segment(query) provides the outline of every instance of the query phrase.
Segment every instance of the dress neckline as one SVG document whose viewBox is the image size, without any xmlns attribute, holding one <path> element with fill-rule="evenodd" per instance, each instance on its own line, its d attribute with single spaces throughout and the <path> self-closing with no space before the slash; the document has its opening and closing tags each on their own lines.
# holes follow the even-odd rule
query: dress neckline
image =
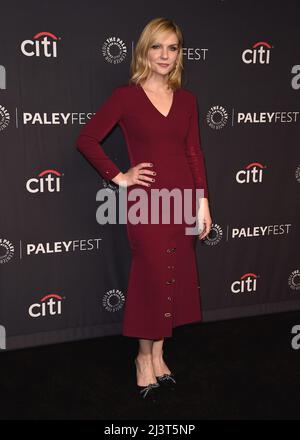
<svg viewBox="0 0 300 440">
<path fill-rule="evenodd" d="M 165 119 L 168 119 L 173 110 L 175 99 L 176 94 L 176 90 L 173 90 L 173 93 L 172 102 L 168 113 L 165 115 L 159 111 L 155 105 L 152 102 L 148 96 L 146 92 L 141 85 L 136 85 L 137 87 L 141 89 L 142 94 L 146 97 L 147 100 L 155 111 L 162 117 Z"/>
</svg>

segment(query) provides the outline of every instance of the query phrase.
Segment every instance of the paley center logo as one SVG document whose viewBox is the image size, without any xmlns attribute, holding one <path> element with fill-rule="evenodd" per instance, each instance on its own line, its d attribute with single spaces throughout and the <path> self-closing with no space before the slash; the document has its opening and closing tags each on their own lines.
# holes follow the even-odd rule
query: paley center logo
<svg viewBox="0 0 300 440">
<path fill-rule="evenodd" d="M 203 240 L 205 244 L 210 246 L 214 246 L 220 243 L 223 237 L 223 232 L 222 227 L 218 224 L 214 223 L 211 225 L 211 229 L 208 235 Z"/>
<path fill-rule="evenodd" d="M 6 263 L 12 259 L 14 255 L 14 250 L 15 252 L 14 246 L 10 241 L 5 238 L 0 238 L 0 264 L 2 264 Z"/>
<path fill-rule="evenodd" d="M 125 60 L 127 53 L 127 49 L 126 45 L 122 39 L 118 37 L 114 36 L 111 36 L 106 39 L 102 46 L 102 54 L 105 60 L 110 63 L 113 64 L 119 64 Z"/>
<path fill-rule="evenodd" d="M 296 290 L 300 290 L 300 271 L 299 269 L 295 269 L 291 274 L 288 279 L 288 284 L 291 289 Z"/>
<path fill-rule="evenodd" d="M 213 105 L 209 110 L 206 116 L 206 121 L 209 127 L 215 130 L 219 130 L 225 127 L 228 121 L 228 113 L 226 109 L 223 106 L 219 105 Z"/>
<path fill-rule="evenodd" d="M 242 53 L 242 61 L 246 64 L 270 64 L 270 55 L 272 47 L 269 43 L 262 41 L 260 41 L 254 44 L 253 44 L 252 48 L 248 49 L 245 49 Z"/>
<path fill-rule="evenodd" d="M 48 192 L 60 192 L 61 186 L 61 180 L 62 174 L 54 169 L 48 169 L 39 173 L 37 177 L 33 177 L 27 180 L 26 185 L 26 190 L 32 194 Z"/>
<path fill-rule="evenodd" d="M 110 312 L 114 312 L 118 311 L 122 309 L 125 303 L 125 296 L 123 292 L 117 289 L 112 289 L 108 291 L 107 291 L 104 296 L 102 300 L 102 304 L 105 309 Z"/>
<path fill-rule="evenodd" d="M 289 123 L 290 124 L 299 122 L 299 111 L 265 111 L 257 112 L 237 111 L 233 107 L 231 114 L 231 127 L 236 123 L 244 126 L 253 124 L 258 125 L 283 124 Z M 227 110 L 223 106 L 219 105 L 214 105 L 208 110 L 206 117 L 206 121 L 209 127 L 215 130 L 219 130 L 225 127 L 228 122 L 229 118 Z"/>
<path fill-rule="evenodd" d="M 21 42 L 21 52 L 26 56 L 30 57 L 34 56 L 39 57 L 43 56 L 49 58 L 57 58 L 57 43 L 60 38 L 50 32 L 40 32 L 35 34 L 32 39 L 28 39 Z"/>
<path fill-rule="evenodd" d="M 30 317 L 35 318 L 50 316 L 56 316 L 62 314 L 62 302 L 65 298 L 57 294 L 48 294 L 43 297 L 37 302 L 30 305 L 28 311 Z"/>
<path fill-rule="evenodd" d="M 243 275 L 242 275 L 240 279 L 235 281 L 231 284 L 231 292 L 235 294 L 248 293 L 252 294 L 256 292 L 258 275 L 254 273 L 247 273 Z"/>
<path fill-rule="evenodd" d="M 10 120 L 10 115 L 6 108 L 0 104 L 0 131 L 4 130 L 9 124 Z"/>
</svg>

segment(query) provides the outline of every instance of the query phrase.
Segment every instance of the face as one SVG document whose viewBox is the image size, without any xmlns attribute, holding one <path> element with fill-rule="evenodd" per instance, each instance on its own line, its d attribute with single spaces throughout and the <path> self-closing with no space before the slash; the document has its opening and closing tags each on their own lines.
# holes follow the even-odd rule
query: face
<svg viewBox="0 0 300 440">
<path fill-rule="evenodd" d="M 155 40 L 151 46 L 148 53 L 148 59 L 150 63 L 152 71 L 158 74 L 165 75 L 169 73 L 175 66 L 175 63 L 178 57 L 179 51 L 179 44 L 177 36 L 174 32 L 160 35 L 159 39 Z"/>
</svg>

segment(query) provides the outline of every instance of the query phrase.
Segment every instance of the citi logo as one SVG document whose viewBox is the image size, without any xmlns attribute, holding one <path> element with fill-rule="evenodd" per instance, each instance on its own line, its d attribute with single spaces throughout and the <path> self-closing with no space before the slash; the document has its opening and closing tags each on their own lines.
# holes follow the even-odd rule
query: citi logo
<svg viewBox="0 0 300 440">
<path fill-rule="evenodd" d="M 256 274 L 252 273 L 246 273 L 238 280 L 234 281 L 231 285 L 231 292 L 234 293 L 251 293 L 249 294 L 256 292 L 257 286 L 257 280 L 258 276 Z"/>
<path fill-rule="evenodd" d="M 47 32 L 40 32 L 33 36 L 33 40 L 24 40 L 21 44 L 21 52 L 26 56 L 30 57 L 34 56 L 38 57 L 43 56 L 49 58 L 57 58 L 57 44 L 58 38 L 53 33 Z"/>
<path fill-rule="evenodd" d="M 261 41 L 254 44 L 251 49 L 247 49 L 242 52 L 242 61 L 246 64 L 269 64 L 270 62 L 270 54 L 272 46 L 268 43 L 263 41 Z"/>
<path fill-rule="evenodd" d="M 30 178 L 26 183 L 26 187 L 27 191 L 33 194 L 37 193 L 52 192 L 60 192 L 61 187 L 60 182 L 62 175 L 61 173 L 52 169 L 48 169 L 43 171 L 35 178 Z"/>
<path fill-rule="evenodd" d="M 240 184 L 258 183 L 262 183 L 263 177 L 263 172 L 266 167 L 267 166 L 263 166 L 261 163 L 253 162 L 255 163 L 251 163 L 241 170 L 236 173 L 236 182 Z"/>
<path fill-rule="evenodd" d="M 28 312 L 29 312 L 30 317 L 35 318 L 41 317 L 61 315 L 62 311 L 61 304 L 63 299 L 60 295 L 54 294 L 49 294 L 41 298 L 40 302 L 30 305 Z"/>
</svg>

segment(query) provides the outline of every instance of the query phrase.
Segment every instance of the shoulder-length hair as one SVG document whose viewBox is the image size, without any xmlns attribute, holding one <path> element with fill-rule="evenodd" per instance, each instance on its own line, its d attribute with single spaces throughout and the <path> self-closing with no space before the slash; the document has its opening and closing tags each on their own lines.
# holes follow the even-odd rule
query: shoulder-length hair
<svg viewBox="0 0 300 440">
<path fill-rule="evenodd" d="M 130 67 L 130 71 L 131 75 L 129 83 L 141 84 L 146 80 L 151 70 L 148 60 L 148 51 L 155 41 L 161 34 L 167 32 L 165 31 L 173 32 L 177 35 L 178 41 L 178 48 L 179 52 L 175 67 L 169 72 L 168 79 L 168 85 L 173 91 L 181 87 L 183 67 L 183 36 L 181 31 L 177 24 L 172 20 L 161 17 L 151 20 L 144 28 L 135 47 Z"/>
</svg>

